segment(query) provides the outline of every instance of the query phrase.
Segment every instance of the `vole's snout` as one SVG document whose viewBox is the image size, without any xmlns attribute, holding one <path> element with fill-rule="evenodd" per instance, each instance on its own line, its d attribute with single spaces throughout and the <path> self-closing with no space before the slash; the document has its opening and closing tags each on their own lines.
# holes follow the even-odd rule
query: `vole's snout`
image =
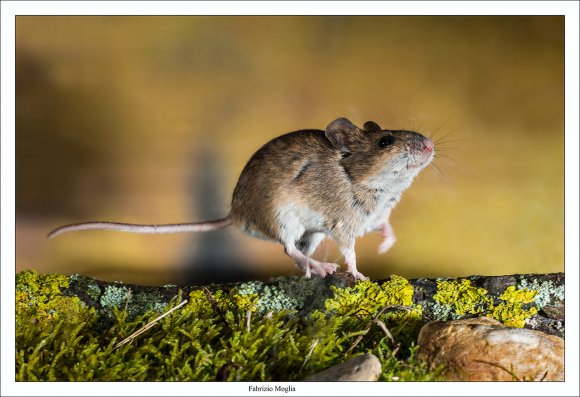
<svg viewBox="0 0 580 397">
<path fill-rule="evenodd" d="M 412 135 L 409 144 L 410 149 L 417 154 L 430 155 L 434 150 L 434 144 L 431 139 L 427 138 L 420 134 L 416 133 L 412 133 Z"/>
<path fill-rule="evenodd" d="M 418 169 L 423 167 L 431 161 L 434 155 L 434 144 L 432 140 L 420 134 L 416 133 L 412 133 L 410 140 L 408 144 L 408 149 L 410 153 L 413 160 L 407 164 L 408 169 Z"/>
<path fill-rule="evenodd" d="M 426 153 L 431 153 L 434 149 L 434 145 L 430 138 L 424 138 L 423 143 L 423 152 Z"/>
</svg>

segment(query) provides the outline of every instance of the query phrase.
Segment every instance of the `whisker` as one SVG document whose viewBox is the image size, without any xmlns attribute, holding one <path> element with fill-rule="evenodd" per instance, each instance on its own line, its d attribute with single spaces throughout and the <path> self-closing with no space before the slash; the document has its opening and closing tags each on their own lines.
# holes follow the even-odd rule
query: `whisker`
<svg viewBox="0 0 580 397">
<path fill-rule="evenodd" d="M 433 140 L 436 136 L 442 125 L 442 122 L 440 122 L 440 123 L 436 125 L 434 129 L 432 130 L 430 139 Z"/>
<path fill-rule="evenodd" d="M 432 139 L 436 136 L 439 131 L 454 115 L 454 113 L 453 113 L 448 116 L 448 117 L 438 124 L 438 125 L 435 130 L 432 134 Z"/>
<path fill-rule="evenodd" d="M 457 160 L 443 154 L 435 154 L 435 157 L 442 157 L 450 160 L 454 162 L 457 162 Z"/>
<path fill-rule="evenodd" d="M 436 147 L 436 150 L 437 152 L 442 151 L 447 151 L 457 149 L 454 147 L 446 148 L 442 148 Z"/>
<path fill-rule="evenodd" d="M 421 128 L 423 125 L 425 121 L 426 120 L 422 120 L 419 125 L 418 125 L 416 129 L 417 131 L 421 130 Z"/>
<path fill-rule="evenodd" d="M 442 176 L 444 176 L 444 174 L 438 166 L 433 162 L 431 164 L 437 169 Z"/>
<path fill-rule="evenodd" d="M 473 140 L 474 139 L 468 138 L 464 138 L 451 140 L 443 141 L 441 140 L 445 138 L 446 137 L 441 137 L 440 139 L 433 143 L 438 144 L 443 144 L 452 142 L 465 141 Z"/>
<path fill-rule="evenodd" d="M 436 127 L 435 131 L 434 131 L 432 136 L 435 137 L 441 129 L 443 126 L 445 122 L 442 122 L 441 124 Z"/>
<path fill-rule="evenodd" d="M 446 138 L 450 135 L 452 134 L 450 133 L 448 133 L 443 136 L 439 138 L 435 141 L 435 143 L 439 143 L 443 142 L 445 138 Z"/>
</svg>

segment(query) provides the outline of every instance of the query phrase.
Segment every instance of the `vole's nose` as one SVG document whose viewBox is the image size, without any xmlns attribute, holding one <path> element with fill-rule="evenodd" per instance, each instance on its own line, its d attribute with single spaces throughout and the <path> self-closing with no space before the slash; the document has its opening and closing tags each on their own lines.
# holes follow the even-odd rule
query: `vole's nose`
<svg viewBox="0 0 580 397">
<path fill-rule="evenodd" d="M 423 143 L 423 152 L 428 153 L 432 152 L 434 148 L 434 145 L 432 141 L 428 138 L 424 138 Z"/>
</svg>

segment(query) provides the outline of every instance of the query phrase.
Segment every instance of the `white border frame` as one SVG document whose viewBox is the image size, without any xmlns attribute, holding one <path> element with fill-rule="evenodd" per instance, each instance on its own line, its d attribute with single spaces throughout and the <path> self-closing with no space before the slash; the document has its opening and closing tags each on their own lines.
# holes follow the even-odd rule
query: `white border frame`
<svg viewBox="0 0 580 397">
<path fill-rule="evenodd" d="M 579 17 L 579 4 L 575 1 L 507 1 L 503 2 L 423 1 L 404 2 L 364 1 L 281 1 L 277 2 L 265 1 L 190 2 L 180 1 L 122 1 L 116 2 L 33 1 L 27 2 L 1 1 L 1 90 L 1 216 L 1 294 L 2 298 L 1 395 L 52 395 L 56 396 L 91 395 L 130 395 L 142 396 L 165 395 L 282 395 L 282 392 L 249 392 L 248 385 L 292 385 L 297 390 L 287 395 L 423 395 L 446 396 L 481 395 L 579 395 L 578 372 L 578 311 L 578 274 L 579 258 L 577 246 L 579 239 L 578 231 L 579 133 L 578 113 L 579 105 L 578 25 Z M 548 383 L 357 383 L 264 383 L 256 382 L 226 383 L 168 383 L 164 382 L 148 383 L 82 383 L 14 382 L 14 364 L 15 360 L 14 343 L 15 186 L 15 83 L 14 79 L 15 43 L 15 15 L 90 15 L 104 15 L 286 15 L 535 15 L 565 15 L 566 87 L 565 95 L 566 159 L 565 183 L 566 300 L 567 323 L 566 342 L 566 382 Z"/>
</svg>

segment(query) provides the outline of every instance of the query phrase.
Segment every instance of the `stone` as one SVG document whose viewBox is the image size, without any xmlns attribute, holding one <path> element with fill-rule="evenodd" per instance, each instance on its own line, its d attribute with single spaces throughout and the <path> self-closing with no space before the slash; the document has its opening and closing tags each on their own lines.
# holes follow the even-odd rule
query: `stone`
<svg viewBox="0 0 580 397">
<path fill-rule="evenodd" d="M 329 368 L 323 371 L 305 378 L 305 381 L 372 381 L 376 381 L 382 370 L 380 362 L 376 356 L 372 354 L 365 354 L 353 358 Z"/>
<path fill-rule="evenodd" d="M 515 276 L 508 276 L 493 276 L 482 278 L 478 285 L 487 290 L 489 294 L 496 296 L 500 295 L 510 286 L 516 286 L 517 282 Z"/>
<path fill-rule="evenodd" d="M 559 320 L 565 320 L 565 301 L 555 301 L 553 304 L 542 307 L 541 312 L 548 318 Z"/>
<path fill-rule="evenodd" d="M 443 364 L 447 380 L 466 381 L 509 381 L 513 380 L 528 381 L 564 381 L 564 339 L 535 330 L 507 327 L 493 319 L 483 317 L 478 318 L 450 321 L 433 321 L 428 323 L 421 329 L 418 339 L 419 349 L 418 358 L 427 361 L 432 369 Z"/>
</svg>

